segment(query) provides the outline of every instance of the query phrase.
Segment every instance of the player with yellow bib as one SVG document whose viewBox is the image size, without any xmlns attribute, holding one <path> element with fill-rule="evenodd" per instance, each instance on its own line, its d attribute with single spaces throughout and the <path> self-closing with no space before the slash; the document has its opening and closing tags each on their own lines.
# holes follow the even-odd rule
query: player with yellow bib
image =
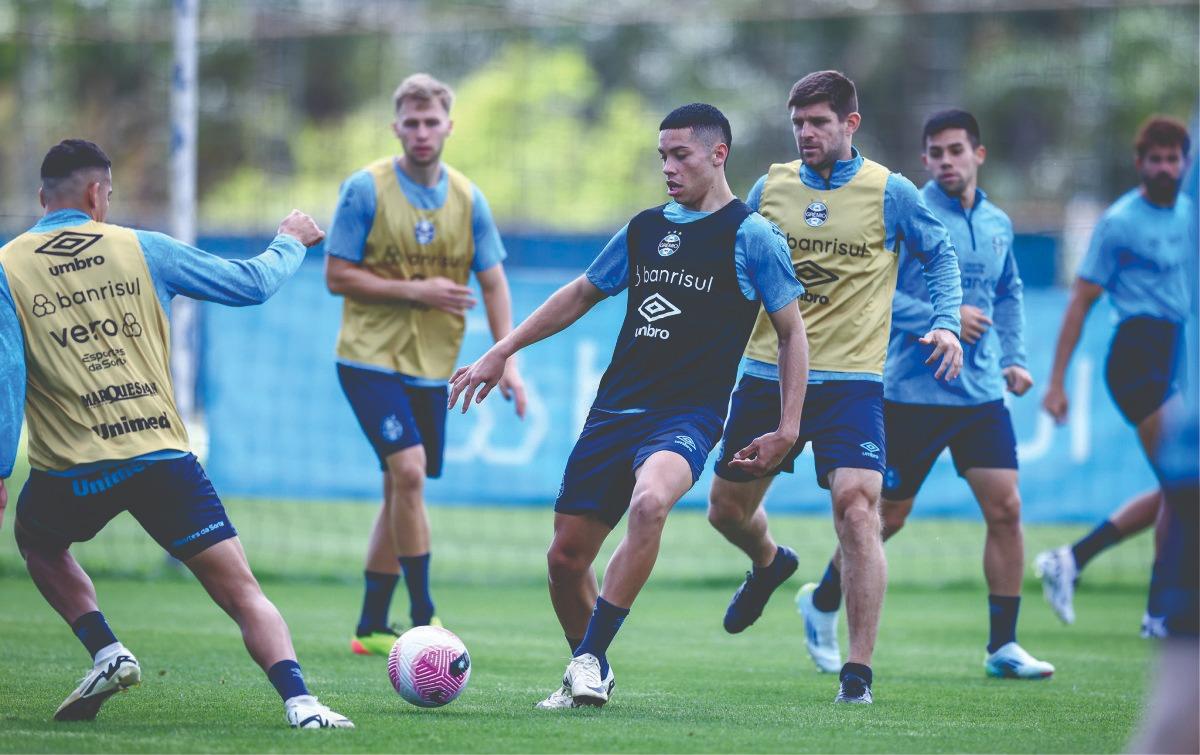
<svg viewBox="0 0 1200 755">
<path fill-rule="evenodd" d="M 794 460 L 809 442 L 813 443 L 818 485 L 831 491 L 835 527 L 841 544 L 850 640 L 849 662 L 841 666 L 834 625 L 806 623 L 810 653 L 819 652 L 821 670 L 840 671 L 838 702 L 871 703 L 872 674 L 870 666 L 886 580 L 878 507 L 885 464 L 882 376 L 888 343 L 901 239 L 924 262 L 934 315 L 921 345 L 938 378 L 955 379 L 962 365 L 962 349 L 958 339 L 961 290 L 956 256 L 944 226 L 929 212 L 912 182 L 859 154 L 850 142 L 861 121 L 854 84 L 838 71 L 820 71 L 804 77 L 793 86 L 787 103 L 801 160 L 773 165 L 751 190 L 746 203 L 779 226 L 786 237 L 797 276 L 807 289 L 800 301 L 810 343 L 809 387 L 798 441 L 781 465 L 764 477 L 752 478 L 730 463 L 736 451 L 779 421 L 774 335 L 761 312 L 746 352 L 743 377 L 734 393 L 709 501 L 709 519 L 716 528 L 751 558 L 754 566 L 728 606 L 724 627 L 731 633 L 741 632 L 758 618 L 772 592 L 797 570 L 797 554 L 772 540 L 761 503 L 775 473 L 793 471 Z M 819 633 L 825 645 L 814 643 L 814 633 Z"/>
<path fill-rule="evenodd" d="M 491 332 L 497 341 L 511 330 L 511 300 L 502 262 L 506 254 L 483 194 L 463 175 L 441 161 L 442 148 L 451 131 L 452 90 L 426 73 L 405 78 L 394 94 L 395 130 L 404 155 L 378 160 L 344 181 L 328 239 L 326 275 L 329 291 L 344 297 L 342 325 L 337 345 L 337 368 L 340 384 L 384 471 L 384 502 L 370 538 L 366 560 L 364 601 L 350 650 L 358 654 L 388 654 L 397 634 L 388 623 L 389 606 L 402 569 L 409 596 L 412 625 L 438 623 L 429 589 L 430 531 L 423 500 L 424 481 L 441 475 L 445 437 L 447 381 L 455 368 L 465 329 L 465 311 L 475 304 L 467 282 L 472 271 L 480 284 Z M 505 396 L 514 398 L 518 416 L 524 416 L 525 392 L 514 361 L 509 363 L 501 388 Z"/>
</svg>

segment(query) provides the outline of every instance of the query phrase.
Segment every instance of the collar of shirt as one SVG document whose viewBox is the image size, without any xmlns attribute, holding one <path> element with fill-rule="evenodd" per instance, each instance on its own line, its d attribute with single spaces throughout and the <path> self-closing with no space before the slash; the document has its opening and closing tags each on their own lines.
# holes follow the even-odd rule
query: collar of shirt
<svg viewBox="0 0 1200 755">
<path fill-rule="evenodd" d="M 800 171 L 800 177 L 803 183 L 810 188 L 821 190 L 827 190 L 839 188 L 847 183 L 857 174 L 863 163 L 864 159 L 856 148 L 852 147 L 850 159 L 836 161 L 832 170 L 828 181 L 802 161 Z"/>
<path fill-rule="evenodd" d="M 946 208 L 955 210 L 966 213 L 959 197 L 949 195 L 935 180 L 929 180 L 923 189 L 923 193 L 929 201 L 933 201 Z M 977 186 L 975 194 L 975 201 L 972 207 L 972 211 L 979 209 L 988 198 L 985 192 Z"/>
<path fill-rule="evenodd" d="M 42 217 L 29 231 L 33 232 L 44 231 L 62 227 L 82 224 L 91 220 L 90 216 L 80 210 L 68 208 L 53 211 Z"/>
</svg>

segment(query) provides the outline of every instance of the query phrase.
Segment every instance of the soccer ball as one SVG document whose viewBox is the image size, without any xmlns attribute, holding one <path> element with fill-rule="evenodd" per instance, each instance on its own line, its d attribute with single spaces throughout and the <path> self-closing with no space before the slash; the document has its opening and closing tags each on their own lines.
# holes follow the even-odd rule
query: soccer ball
<svg viewBox="0 0 1200 755">
<path fill-rule="evenodd" d="M 416 706 L 430 708 L 443 706 L 456 699 L 465 687 L 471 675 L 471 662 L 466 647 L 457 636 L 444 628 L 432 626 L 419 626 L 409 630 L 397 638 L 389 654 L 388 673 L 395 690 L 408 702 Z"/>
</svg>

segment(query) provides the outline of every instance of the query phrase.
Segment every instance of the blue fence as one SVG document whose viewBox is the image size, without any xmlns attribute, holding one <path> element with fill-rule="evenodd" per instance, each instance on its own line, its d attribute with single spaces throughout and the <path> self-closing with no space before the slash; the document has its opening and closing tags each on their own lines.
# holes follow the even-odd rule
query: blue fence
<svg viewBox="0 0 1200 755">
<path fill-rule="evenodd" d="M 336 382 L 333 353 L 340 316 L 340 301 L 325 290 L 320 255 L 312 254 L 293 281 L 265 306 L 244 310 L 205 306 L 201 381 L 209 438 L 208 471 L 223 494 L 287 498 L 379 499 L 381 470 Z M 558 489 L 563 468 L 607 362 L 624 306 L 620 298 L 603 303 L 570 330 L 523 352 L 522 367 L 530 394 L 529 414 L 522 423 L 498 394 L 465 416 L 450 415 L 446 466 L 443 478 L 427 486 L 430 501 L 457 504 L 505 503 L 549 505 Z M 1073 416 L 1067 427 L 1057 428 L 1037 407 L 1041 388 L 1010 403 L 1019 440 L 1026 519 L 1043 521 L 1089 520 L 1107 513 L 1126 496 L 1154 485 L 1131 429 L 1119 418 L 1102 384 L 1103 358 L 1111 328 L 1110 314 L 1103 304 L 1093 314 L 1073 366 L 1070 384 Z M 1045 382 L 1066 294 L 1055 289 L 1031 289 L 1025 298 L 1031 368 L 1036 381 Z M 920 495 L 916 511 L 924 515 L 978 516 L 966 484 L 956 477 L 948 457 L 941 458 Z M 814 484 L 811 452 L 804 452 L 793 475 L 782 475 L 772 489 L 768 504 L 772 511 L 827 512 L 828 496 Z M 509 271 L 518 322 L 579 269 L 512 266 Z M 481 306 L 470 315 L 462 356 L 464 363 L 482 353 L 491 342 Z M 684 506 L 703 506 L 711 476 L 710 471 L 684 499 Z M 257 242 L 242 240 L 228 246 L 249 254 L 262 248 Z M 574 253 L 555 256 L 549 246 L 541 252 L 544 262 L 574 258 Z"/>
</svg>

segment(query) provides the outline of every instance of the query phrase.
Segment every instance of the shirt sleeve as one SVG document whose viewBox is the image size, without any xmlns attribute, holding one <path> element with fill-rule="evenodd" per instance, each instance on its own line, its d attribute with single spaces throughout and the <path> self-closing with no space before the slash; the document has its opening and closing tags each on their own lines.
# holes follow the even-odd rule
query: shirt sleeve
<svg viewBox="0 0 1200 755">
<path fill-rule="evenodd" d="M 930 328 L 933 317 L 933 308 L 928 298 L 921 264 L 904 245 L 900 253 L 897 287 L 893 298 L 892 319 L 892 327 L 901 331 L 923 336 Z"/>
<path fill-rule="evenodd" d="M 890 174 L 885 189 L 885 220 L 891 237 L 894 228 L 894 238 L 903 239 L 906 248 L 924 264 L 923 272 L 933 311 L 930 329 L 944 328 L 957 334 L 960 330 L 960 308 L 962 300 L 961 281 L 956 252 L 945 227 L 932 213 L 911 181 L 898 174 Z"/>
<path fill-rule="evenodd" d="M 482 192 L 476 187 L 472 186 L 473 193 L 472 216 L 472 230 L 475 250 L 471 268 L 473 272 L 478 273 L 488 269 L 504 261 L 507 256 L 500 234 L 494 222 L 490 208 Z"/>
<path fill-rule="evenodd" d="M 1025 367 L 1027 363 L 1024 340 L 1023 287 L 1013 249 L 1013 236 L 1011 225 L 1007 231 L 1007 251 L 1004 267 L 997 281 L 993 314 L 994 328 L 1001 344 L 1001 357 L 1000 364 L 1002 368 L 1014 365 Z"/>
<path fill-rule="evenodd" d="M 23 334 L 8 284 L 2 268 L 0 268 L 0 478 L 8 478 L 12 473 L 17 454 L 23 418 L 26 386 L 26 370 Z"/>
<path fill-rule="evenodd" d="M 297 271 L 305 256 L 306 250 L 303 244 L 293 236 L 282 234 L 276 236 L 266 250 L 257 256 L 243 260 L 228 260 L 183 243 L 161 233 L 138 230 L 137 234 L 161 300 L 167 301 L 179 294 L 195 299 L 233 306 L 258 305 L 268 299 Z"/>
<path fill-rule="evenodd" d="M 1114 224 L 1107 214 L 1098 223 L 1092 235 L 1087 252 L 1077 270 L 1077 277 L 1108 289 L 1117 268 L 1117 257 L 1116 253 L 1117 242 Z"/>
<path fill-rule="evenodd" d="M 759 211 L 761 205 L 762 195 L 768 175 L 763 174 L 755 183 L 748 194 L 745 204 L 753 210 Z"/>
<path fill-rule="evenodd" d="M 338 201 L 325 242 L 326 254 L 358 264 L 362 262 L 365 244 L 374 221 L 376 206 L 374 178 L 365 171 L 358 171 L 350 176 L 341 186 Z"/>
<path fill-rule="evenodd" d="M 751 301 L 761 300 L 768 313 L 776 312 L 803 294 L 805 289 L 796 277 L 791 261 L 790 251 L 782 233 L 774 224 L 756 213 L 748 216 L 737 231 L 735 243 L 735 266 L 740 289 L 745 297 Z"/>
<path fill-rule="evenodd" d="M 627 223 L 608 243 L 586 270 L 585 275 L 589 281 L 608 296 L 616 295 L 627 287 L 629 274 L 628 231 Z"/>
</svg>

